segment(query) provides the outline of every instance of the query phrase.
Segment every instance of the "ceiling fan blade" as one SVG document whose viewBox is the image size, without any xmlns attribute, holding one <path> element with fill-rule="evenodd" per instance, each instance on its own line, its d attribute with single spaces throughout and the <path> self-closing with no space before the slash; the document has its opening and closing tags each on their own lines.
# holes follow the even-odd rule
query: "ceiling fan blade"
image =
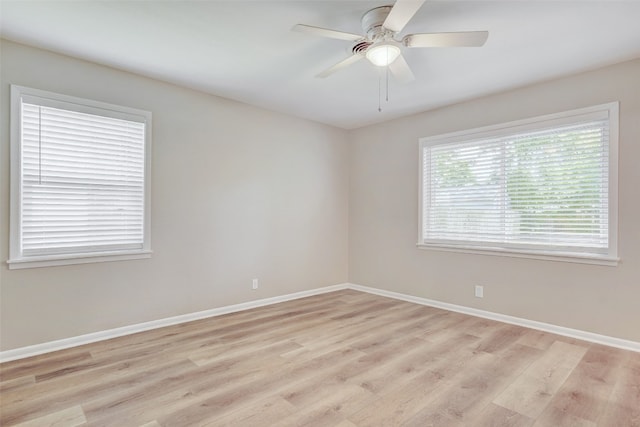
<svg viewBox="0 0 640 427">
<path fill-rule="evenodd" d="M 489 35 L 488 31 L 472 31 L 470 32 L 455 32 L 416 34 L 411 34 L 404 37 L 402 42 L 409 47 L 479 47 L 484 45 Z"/>
<path fill-rule="evenodd" d="M 352 41 L 360 40 L 364 37 L 361 35 L 350 33 L 334 30 L 302 24 L 298 24 L 292 27 L 292 31 L 306 33 L 322 37 Z"/>
<path fill-rule="evenodd" d="M 412 71 L 406 61 L 401 54 L 396 60 L 389 65 L 389 69 L 394 76 L 396 78 L 402 83 L 408 83 L 416 79 Z"/>
<path fill-rule="evenodd" d="M 396 33 L 401 31 L 420 8 L 426 0 L 397 0 L 383 24 L 384 27 Z"/>
<path fill-rule="evenodd" d="M 364 56 L 360 54 L 354 54 L 320 73 L 315 77 L 324 78 L 334 73 L 339 70 L 348 66 L 362 59 Z"/>
</svg>

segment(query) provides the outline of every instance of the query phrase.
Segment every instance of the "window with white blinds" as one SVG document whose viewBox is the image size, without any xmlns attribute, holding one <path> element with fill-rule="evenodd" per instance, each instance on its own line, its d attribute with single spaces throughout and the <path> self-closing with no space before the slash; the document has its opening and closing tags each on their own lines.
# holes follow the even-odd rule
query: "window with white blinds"
<svg viewBox="0 0 640 427">
<path fill-rule="evenodd" d="M 422 211 L 420 240 L 419 245 L 552 255 L 565 255 L 580 258 L 615 259 L 617 242 L 617 104 L 615 103 L 504 125 L 421 139 L 422 181 L 421 185 Z"/>
<path fill-rule="evenodd" d="M 107 257 L 149 253 L 148 169 L 150 113 L 16 86 L 12 87 L 15 140 L 12 146 L 12 238 L 10 266 L 14 267 L 30 261 L 43 262 L 62 259 Z"/>
</svg>

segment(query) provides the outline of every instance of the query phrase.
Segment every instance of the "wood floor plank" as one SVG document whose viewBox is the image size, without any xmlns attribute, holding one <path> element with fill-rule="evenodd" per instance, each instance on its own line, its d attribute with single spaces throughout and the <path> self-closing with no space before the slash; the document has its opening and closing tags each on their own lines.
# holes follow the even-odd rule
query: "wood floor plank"
<svg viewBox="0 0 640 427">
<path fill-rule="evenodd" d="M 368 426 L 527 427 L 592 426 L 605 427 L 640 427 L 640 354 L 583 342 L 574 339 L 351 290 L 343 290 L 153 330 L 16 361 L 0 364 L 0 423 L 3 427 L 28 426 L 172 427 L 203 426 L 323 426 L 356 427 Z"/>
<path fill-rule="evenodd" d="M 410 419 L 402 423 L 402 427 L 466 427 L 466 424 L 457 419 L 454 419 L 445 414 L 432 411 L 420 411 Z"/>
<path fill-rule="evenodd" d="M 302 346 L 290 340 L 277 341 L 273 342 L 270 340 L 264 340 L 257 343 L 251 343 L 251 349 L 247 350 L 246 346 L 233 348 L 226 351 L 216 351 L 212 352 L 206 351 L 201 351 L 196 354 L 189 354 L 188 359 L 198 366 L 204 366 L 217 363 L 219 364 L 236 361 L 239 356 L 246 357 L 256 356 L 257 357 L 262 357 L 274 354 L 279 355 L 283 353 L 287 353 L 301 348 Z"/>
<path fill-rule="evenodd" d="M 623 366 L 619 366 L 617 373 L 617 380 L 611 395 L 609 397 L 606 407 L 599 418 L 598 424 L 604 426 L 617 426 L 640 427 L 640 357 L 636 354 L 627 352 L 624 356 L 626 360 Z"/>
<path fill-rule="evenodd" d="M 199 424 L 203 427 L 226 426 L 238 425 L 239 426 L 272 426 L 281 425 L 285 419 L 296 414 L 298 409 L 295 406 L 278 396 L 269 395 L 264 399 L 257 401 L 246 407 L 242 407 L 221 416 L 216 416 L 213 420 L 207 421 L 203 421 Z"/>
<path fill-rule="evenodd" d="M 536 348 L 543 350 L 547 350 L 554 342 L 558 340 L 558 336 L 552 334 L 537 330 L 527 329 L 523 335 L 521 335 L 517 341 L 518 344 L 530 346 Z"/>
<path fill-rule="evenodd" d="M 481 351 L 489 353 L 501 352 L 507 349 L 521 337 L 526 331 L 526 329 L 522 327 L 506 324 L 499 327 L 495 327 L 489 332 L 486 335 L 478 344 L 475 351 Z"/>
<path fill-rule="evenodd" d="M 439 389 L 427 407 L 422 409 L 414 418 L 426 417 L 432 412 L 437 412 L 468 425 L 474 423 L 480 415 L 483 409 L 507 386 L 512 383 L 525 368 L 529 362 L 538 357 L 539 351 L 525 346 L 513 345 L 501 352 L 490 353 L 474 350 L 474 362 L 466 370 L 456 372 Z"/>
<path fill-rule="evenodd" d="M 451 337 L 449 341 L 441 341 L 435 344 L 426 341 L 420 342 L 396 353 L 394 358 L 383 363 L 378 363 L 375 368 L 363 372 L 350 378 L 349 381 L 377 394 L 390 389 L 397 385 L 414 381 L 414 378 L 428 371 L 438 380 L 447 379 L 464 369 L 465 364 L 470 364 L 475 354 L 467 347 L 477 341 L 477 337 L 470 336 L 465 333 L 460 333 Z M 441 355 L 449 353 L 450 357 L 444 359 Z M 469 351 L 460 351 L 465 348 Z"/>
<path fill-rule="evenodd" d="M 296 415 L 294 419 L 286 419 L 281 421 L 281 425 L 285 426 L 308 427 L 323 427 L 341 424 L 345 419 L 331 408 L 321 408 L 319 409 L 315 409 L 302 411 L 300 414 Z"/>
<path fill-rule="evenodd" d="M 475 323 L 476 319 L 459 313 L 442 310 L 434 316 L 433 316 L 430 323 L 426 327 L 424 331 L 419 335 L 423 338 L 435 343 L 441 341 L 450 339 L 450 331 L 455 330 L 461 331 L 466 329 L 467 326 Z"/>
<path fill-rule="evenodd" d="M 585 354 L 587 347 L 579 346 L 556 341 L 549 348 L 544 355 L 525 370 L 522 375 L 501 393 L 493 402 L 498 405 L 534 419 L 540 415 Z"/>
<path fill-rule="evenodd" d="M 309 381 L 298 382 L 285 386 L 281 393 L 285 399 L 300 408 L 317 406 L 319 404 L 330 406 L 337 412 L 347 416 L 366 406 L 370 405 L 376 397 L 359 378 L 370 372 L 376 372 L 383 368 L 388 363 L 393 363 L 397 358 L 399 348 L 415 347 L 415 341 L 421 340 L 410 336 L 392 342 L 345 364 L 339 368 L 324 372 L 318 372 L 310 380 L 320 387 L 309 387 Z"/>
<path fill-rule="evenodd" d="M 27 375 L 39 376 L 56 370 L 72 368 L 77 363 L 91 360 L 91 354 L 86 351 L 78 353 L 73 351 L 59 352 L 37 356 L 25 363 L 24 361 L 14 361 L 0 364 L 0 377 L 3 382 L 12 379 Z"/>
<path fill-rule="evenodd" d="M 599 345 L 592 345 L 568 378 L 552 399 L 550 404 L 545 411 L 539 418 L 539 423 L 555 423 L 562 422 L 557 415 L 562 414 L 566 417 L 573 419 L 577 418 L 595 423 L 605 408 L 616 381 L 617 368 L 622 362 L 623 352 L 616 351 Z"/>
<path fill-rule="evenodd" d="M 341 382 L 328 382 L 319 384 L 316 394 L 315 399 L 305 399 L 298 396 L 292 397 L 286 391 L 284 394 L 288 402 L 295 406 L 296 412 L 283 421 L 284 424 L 291 423 L 295 423 L 295 419 L 301 414 L 306 412 L 313 413 L 328 409 L 346 419 L 350 415 L 367 406 L 373 404 L 376 398 L 374 394 L 363 388 L 352 384 Z"/>
<path fill-rule="evenodd" d="M 84 405 L 88 418 L 93 422 L 100 421 L 109 425 L 117 425 L 118 420 L 123 418 L 128 411 L 134 414 L 132 423 L 141 412 L 147 417 L 157 418 L 164 426 L 168 421 L 180 426 L 185 420 L 180 418 L 189 406 L 205 401 L 208 409 L 219 407 L 225 410 L 234 407 L 243 392 L 247 393 L 262 382 L 269 381 L 274 372 L 281 372 L 290 368 L 291 364 L 278 356 L 278 351 L 268 354 L 260 354 L 256 364 L 255 351 L 249 357 L 239 354 L 234 357 L 191 369 L 178 377 L 168 378 L 159 384 L 149 381 L 132 390 L 124 390 L 119 393 L 113 393 L 99 400 L 93 400 Z M 356 357 L 362 353 L 340 348 L 330 356 L 338 358 L 343 355 L 346 361 L 350 352 Z M 174 417 L 167 420 L 161 419 L 162 415 L 167 412 L 173 413 Z M 190 413 L 186 420 L 193 421 L 195 415 Z M 105 407 L 114 408 L 106 412 L 102 411 Z M 146 406 L 151 401 L 152 406 Z"/>
<path fill-rule="evenodd" d="M 293 381 L 304 381 L 322 371 L 328 372 L 339 368 L 354 358 L 360 357 L 364 354 L 354 349 L 346 348 L 321 355 L 308 361 L 304 365 L 299 365 L 293 361 L 288 360 L 267 369 L 265 373 L 246 377 L 244 382 L 239 381 L 210 395 L 204 395 L 202 399 L 198 399 L 194 404 L 184 407 L 159 419 L 161 425 L 184 425 L 197 424 L 213 416 L 220 416 L 223 412 L 232 411 L 260 399 L 266 389 L 271 393 L 279 393 Z"/>
<path fill-rule="evenodd" d="M 434 376 L 429 372 L 417 378 L 414 383 L 406 384 L 400 387 L 396 387 L 393 391 L 379 396 L 369 407 L 365 407 L 348 417 L 348 420 L 361 427 L 370 426 L 399 426 L 409 419 L 427 405 L 429 399 L 429 395 L 439 384 L 441 380 Z"/>
<path fill-rule="evenodd" d="M 110 426 L 135 425 L 149 419 L 159 420 L 168 413 L 175 413 L 199 402 L 211 396 L 219 396 L 229 392 L 231 385 L 237 386 L 246 383 L 251 377 L 261 375 L 261 367 L 243 366 L 241 372 L 225 369 L 206 372 L 195 370 L 186 371 L 178 377 L 170 378 L 164 381 L 148 382 L 137 387 L 123 390 L 87 402 L 83 405 L 88 419 L 92 425 Z M 264 358 L 263 361 L 267 367 L 270 359 Z M 178 422 L 174 425 L 189 425 Z M 167 425 L 163 420 L 162 425 Z"/>
<path fill-rule="evenodd" d="M 80 406 L 77 405 L 66 409 L 58 411 L 36 418 L 17 424 L 16 427 L 41 427 L 45 426 L 56 427 L 73 427 L 81 425 L 85 423 L 86 419 Z"/>
<path fill-rule="evenodd" d="M 30 401 L 35 396 L 45 396 L 50 399 L 61 400 L 70 394 L 89 396 L 102 393 L 113 383 L 135 380 L 135 375 L 145 375 L 150 369 L 184 363 L 185 361 L 165 353 L 158 353 L 132 359 L 126 358 L 122 359 L 114 358 L 103 366 L 98 366 L 91 362 L 91 368 L 85 369 L 75 369 L 61 376 L 56 376 L 45 381 L 38 381 L 29 388 L 21 388 L 3 394 L 3 404 L 10 405 L 21 402 Z M 82 361 L 79 366 L 87 366 Z"/>
<path fill-rule="evenodd" d="M 5 381 L 0 381 L 0 392 L 6 393 L 12 390 L 18 389 L 22 387 L 33 385 L 36 381 L 35 376 L 33 375 L 25 375 L 25 376 L 13 378 L 14 379 L 9 379 Z"/>
<path fill-rule="evenodd" d="M 494 404 L 490 403 L 480 412 L 478 419 L 473 423 L 478 427 L 529 427 L 533 425 L 534 420 L 518 413 Z"/>
<path fill-rule="evenodd" d="M 598 424 L 593 422 L 562 411 L 562 410 L 556 407 L 550 407 L 546 412 L 545 410 L 544 418 L 540 418 L 534 423 L 533 427 L 598 427 Z M 620 426 L 624 425 L 626 427 L 630 425 L 624 424 L 620 424 Z M 611 425 L 617 427 L 619 424 Z M 605 425 L 601 426 L 605 427 Z"/>
<path fill-rule="evenodd" d="M 42 393 L 35 393 L 31 395 L 25 393 L 26 389 L 20 389 L 22 398 L 18 400 L 13 400 L 11 405 L 5 399 L 4 395 L 0 403 L 2 407 L 2 421 L 8 425 L 21 422 L 34 416 L 43 416 L 49 413 L 59 411 L 75 403 L 80 403 L 84 406 L 93 399 L 98 399 L 107 395 L 111 401 L 121 402 L 126 397 L 122 397 L 122 393 L 130 393 L 131 384 L 153 384 L 168 377 L 179 375 L 194 366 L 192 362 L 185 360 L 169 361 L 169 363 L 149 366 L 144 370 L 138 371 L 126 376 L 118 376 L 113 379 L 109 378 L 96 382 L 86 382 L 82 376 L 73 376 L 73 382 L 64 387 L 46 394 Z"/>
</svg>

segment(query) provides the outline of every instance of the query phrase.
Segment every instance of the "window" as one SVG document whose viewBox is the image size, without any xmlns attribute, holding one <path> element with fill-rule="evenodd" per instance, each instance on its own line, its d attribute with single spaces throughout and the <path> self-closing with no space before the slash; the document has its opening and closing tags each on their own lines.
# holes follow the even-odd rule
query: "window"
<svg viewBox="0 0 640 427">
<path fill-rule="evenodd" d="M 420 247 L 463 251 L 615 265 L 617 261 L 617 141 L 618 103 L 604 105 L 495 126 L 420 139 L 421 167 L 421 214 Z"/>
<path fill-rule="evenodd" d="M 10 268 L 21 268 L 149 257 L 150 247 L 149 178 L 151 113 L 12 85 L 11 90 L 11 165 Z"/>
</svg>

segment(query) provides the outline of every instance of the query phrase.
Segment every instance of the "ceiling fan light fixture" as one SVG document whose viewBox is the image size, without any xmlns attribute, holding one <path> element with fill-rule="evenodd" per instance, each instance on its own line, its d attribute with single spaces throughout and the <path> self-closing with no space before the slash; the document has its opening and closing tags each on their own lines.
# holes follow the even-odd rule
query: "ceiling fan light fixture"
<svg viewBox="0 0 640 427">
<path fill-rule="evenodd" d="M 393 44 L 386 43 L 382 43 L 371 47 L 367 50 L 366 54 L 366 58 L 373 64 L 377 66 L 382 67 L 387 66 L 394 62 L 400 55 L 401 51 L 399 47 Z"/>
</svg>

